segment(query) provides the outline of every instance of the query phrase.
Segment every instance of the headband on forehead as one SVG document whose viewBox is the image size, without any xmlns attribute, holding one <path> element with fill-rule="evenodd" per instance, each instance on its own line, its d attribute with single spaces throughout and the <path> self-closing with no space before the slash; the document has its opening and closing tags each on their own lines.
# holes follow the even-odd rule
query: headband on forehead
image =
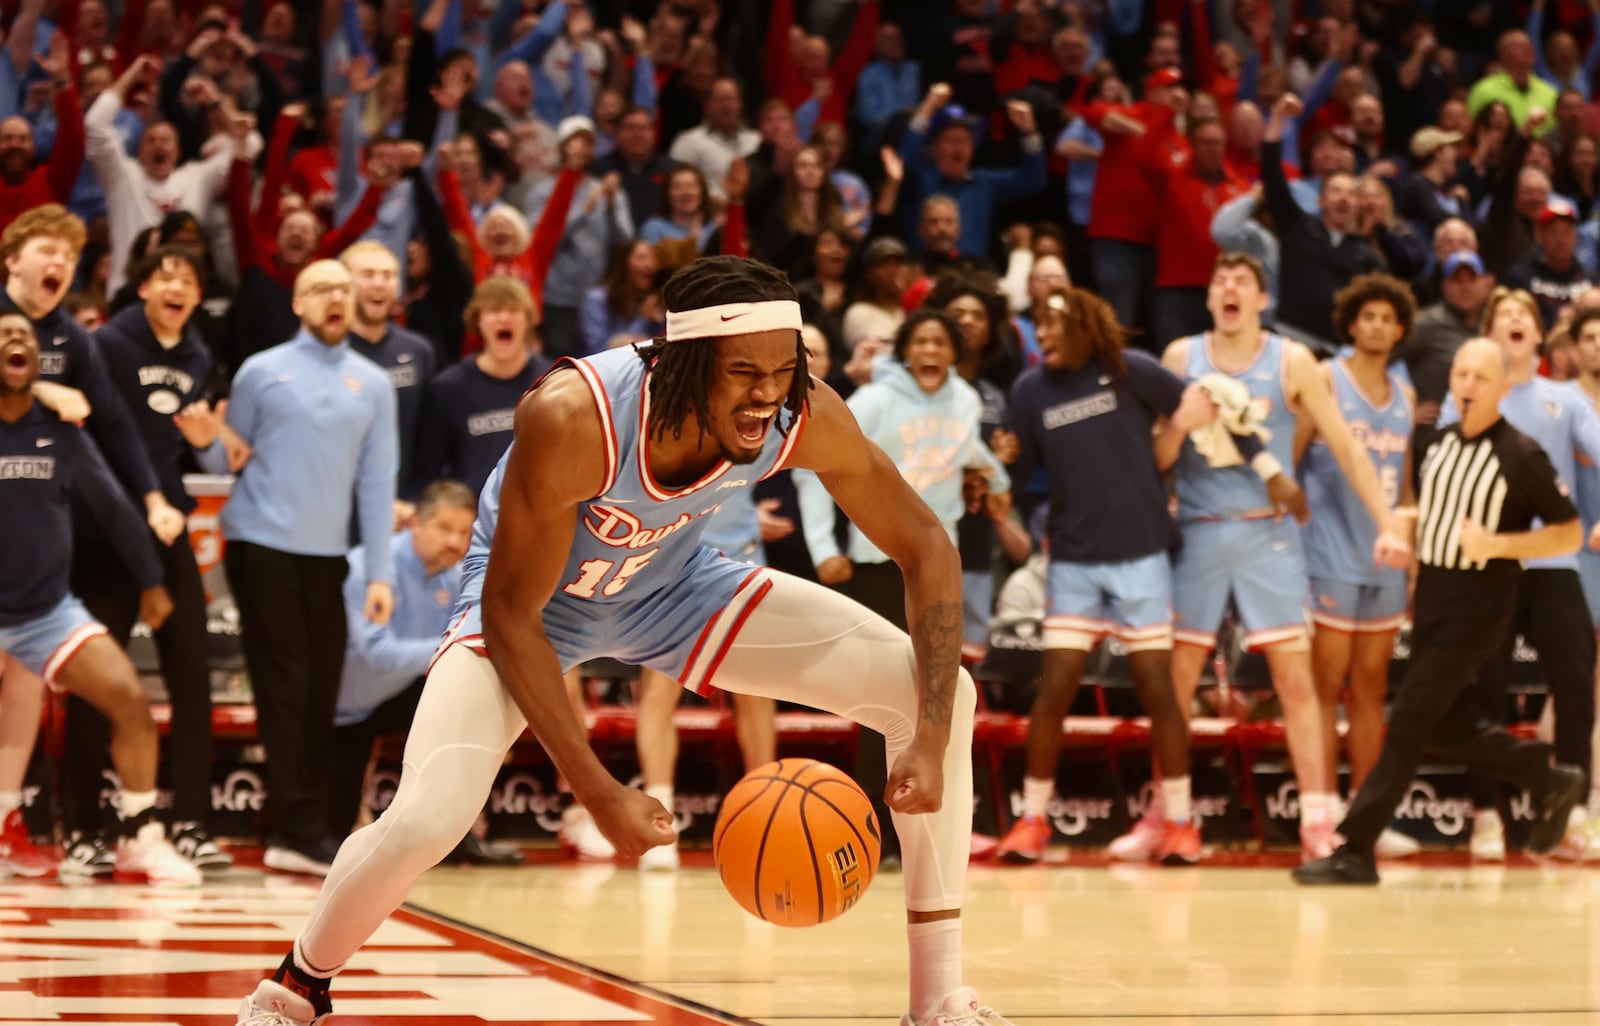
<svg viewBox="0 0 1600 1026">
<path fill-rule="evenodd" d="M 737 303 L 666 313 L 666 342 L 726 336 L 782 329 L 801 330 L 802 322 L 799 304 L 791 299 L 748 303 Z"/>
</svg>

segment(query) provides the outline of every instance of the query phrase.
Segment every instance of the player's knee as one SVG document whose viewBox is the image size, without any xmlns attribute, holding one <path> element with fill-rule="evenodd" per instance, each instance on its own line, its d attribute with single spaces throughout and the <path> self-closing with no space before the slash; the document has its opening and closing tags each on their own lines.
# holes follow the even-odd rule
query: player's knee
<svg viewBox="0 0 1600 1026">
<path fill-rule="evenodd" d="M 384 845 L 407 862 L 414 862 L 425 868 L 442 860 L 461 840 L 472 827 L 480 810 L 476 805 L 458 800 L 440 803 L 416 802 L 401 802 L 397 794 L 395 803 L 381 817 L 389 822 Z"/>
</svg>

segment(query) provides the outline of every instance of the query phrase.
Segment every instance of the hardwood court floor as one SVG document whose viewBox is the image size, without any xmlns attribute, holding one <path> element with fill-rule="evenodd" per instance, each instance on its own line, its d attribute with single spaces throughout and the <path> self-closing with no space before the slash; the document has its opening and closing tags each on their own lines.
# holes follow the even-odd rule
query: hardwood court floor
<svg viewBox="0 0 1600 1026">
<path fill-rule="evenodd" d="M 1453 859 L 1445 866 L 1386 865 L 1382 887 L 1344 890 L 1297 890 L 1283 867 L 1170 869 L 1057 864 L 1031 869 L 976 867 L 970 873 L 966 928 L 968 977 L 985 999 L 1024 1026 L 1092 1023 L 1161 1026 L 1536 1024 L 1550 1026 L 1600 1022 L 1600 871 L 1567 867 L 1468 867 Z M 335 987 L 336 1026 L 539 1022 L 644 1023 L 679 1026 L 893 1026 L 903 1009 L 905 960 L 898 875 L 881 876 L 861 904 L 835 923 L 803 931 L 766 926 L 738 909 L 700 855 L 678 873 L 644 875 L 624 866 L 539 863 L 518 869 L 439 869 L 424 875 L 405 910 L 387 924 Z M 88 1022 L 172 1026 L 230 1023 L 240 997 L 279 959 L 310 906 L 315 884 L 238 868 L 197 893 L 176 894 L 120 885 L 63 886 L 0 881 L 0 1026 L 57 1026 Z"/>
</svg>

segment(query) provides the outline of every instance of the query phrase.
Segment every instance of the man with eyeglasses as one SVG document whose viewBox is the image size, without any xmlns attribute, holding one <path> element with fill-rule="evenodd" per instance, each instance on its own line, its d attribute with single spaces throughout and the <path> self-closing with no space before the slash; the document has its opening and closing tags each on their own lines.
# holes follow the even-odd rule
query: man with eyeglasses
<svg viewBox="0 0 1600 1026">
<path fill-rule="evenodd" d="M 341 588 L 347 572 L 346 551 L 353 504 L 363 539 L 389 537 L 399 455 L 394 394 L 384 370 L 351 350 L 346 338 L 353 319 L 351 273 L 338 261 L 320 260 L 305 267 L 294 283 L 293 308 L 302 325 L 294 338 L 245 360 L 235 377 L 225 421 L 242 443 L 230 454 L 238 477 L 222 516 L 226 570 L 239 612 L 242 641 L 267 760 L 269 837 L 264 862 L 270 869 L 325 876 L 338 846 L 326 836 L 325 775 L 347 632 Z M 375 624 L 386 624 L 392 608 L 393 567 L 388 545 L 370 546 L 366 570 L 365 616 Z"/>
</svg>

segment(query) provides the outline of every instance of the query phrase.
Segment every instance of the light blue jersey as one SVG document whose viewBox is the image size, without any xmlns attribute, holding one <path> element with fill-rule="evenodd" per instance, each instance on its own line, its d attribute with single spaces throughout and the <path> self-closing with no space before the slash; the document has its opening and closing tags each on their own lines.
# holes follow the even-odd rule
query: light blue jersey
<svg viewBox="0 0 1600 1026">
<path fill-rule="evenodd" d="M 1585 533 L 1585 542 L 1578 552 L 1578 567 L 1587 605 L 1598 629 L 1600 629 L 1600 553 L 1595 552 L 1588 544 L 1588 536 L 1600 518 L 1600 464 L 1580 457 L 1576 462 L 1575 479 L 1572 484 L 1573 497 L 1581 515 Z M 1584 404 L 1600 413 L 1600 404 L 1575 381 L 1566 384 Z"/>
<path fill-rule="evenodd" d="M 725 498 L 745 500 L 756 482 L 782 468 L 804 428 L 784 409 L 755 462 L 738 465 L 722 460 L 701 479 L 683 488 L 669 488 L 655 481 L 647 462 L 648 382 L 645 364 L 630 346 L 556 365 L 576 370 L 594 394 L 601 421 L 606 461 L 604 484 L 597 496 L 577 507 L 577 527 L 562 580 L 544 611 L 544 625 L 565 669 L 601 655 L 658 669 L 695 690 L 703 690 L 745 617 L 770 586 L 761 577 L 769 571 L 729 560 L 702 543 L 702 534 Z M 506 463 L 517 444 L 561 444 L 559 439 L 515 441 L 484 485 L 469 551 L 463 563 L 462 598 L 445 644 L 460 642 L 482 653 L 480 603 Z"/>
<path fill-rule="evenodd" d="M 1272 434 L 1265 447 L 1286 469 L 1293 466 L 1293 443 L 1297 412 L 1290 407 L 1285 388 L 1289 343 L 1276 333 L 1263 333 L 1261 352 L 1250 368 L 1233 375 L 1219 369 L 1211 358 L 1209 332 L 1189 337 L 1185 379 L 1192 382 L 1213 373 L 1230 377 L 1246 386 L 1254 402 L 1264 408 L 1263 424 Z M 1230 519 L 1274 508 L 1261 477 L 1247 464 L 1222 468 L 1212 467 L 1196 450 L 1192 441 L 1185 439 L 1176 467 L 1175 476 L 1180 521 Z"/>
<path fill-rule="evenodd" d="M 1405 585 L 1405 571 L 1381 569 L 1372 562 L 1378 527 L 1344 476 L 1324 439 L 1318 437 L 1309 447 L 1300 466 L 1300 477 L 1312 518 L 1302 529 L 1308 572 L 1314 580 L 1370 585 Z M 1342 360 L 1335 360 L 1330 365 L 1335 398 L 1355 441 L 1366 451 L 1377 472 L 1388 508 L 1394 509 L 1399 500 L 1415 412 L 1398 376 L 1389 372 L 1389 401 L 1380 407 L 1355 384 Z"/>
<path fill-rule="evenodd" d="M 1500 405 L 1500 413 L 1512 427 L 1533 439 L 1545 452 L 1563 484 L 1571 491 L 1578 486 L 1578 459 L 1581 455 L 1591 463 L 1600 463 L 1600 416 L 1587 396 L 1574 388 L 1536 375 L 1531 380 L 1514 385 Z M 1576 569 L 1579 557 L 1571 555 L 1525 561 L 1525 567 L 1537 569 Z M 1452 395 L 1443 404 L 1438 422 L 1441 429 L 1461 419 Z"/>
</svg>

